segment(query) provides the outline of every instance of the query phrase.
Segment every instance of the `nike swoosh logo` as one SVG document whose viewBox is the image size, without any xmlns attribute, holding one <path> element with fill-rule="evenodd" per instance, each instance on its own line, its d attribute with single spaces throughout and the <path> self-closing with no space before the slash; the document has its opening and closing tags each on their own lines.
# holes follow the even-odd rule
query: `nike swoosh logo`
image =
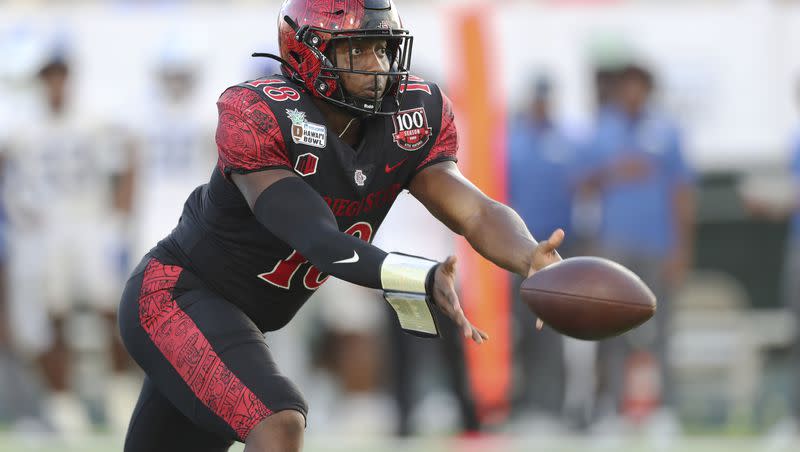
<svg viewBox="0 0 800 452">
<path fill-rule="evenodd" d="M 333 262 L 334 264 L 355 263 L 359 261 L 359 257 L 356 251 L 354 251 L 354 255 L 351 258 Z"/>
<path fill-rule="evenodd" d="M 396 164 L 390 167 L 388 163 L 387 163 L 385 167 L 385 171 L 387 174 L 390 173 L 400 167 L 408 158 L 406 157 Z"/>
</svg>

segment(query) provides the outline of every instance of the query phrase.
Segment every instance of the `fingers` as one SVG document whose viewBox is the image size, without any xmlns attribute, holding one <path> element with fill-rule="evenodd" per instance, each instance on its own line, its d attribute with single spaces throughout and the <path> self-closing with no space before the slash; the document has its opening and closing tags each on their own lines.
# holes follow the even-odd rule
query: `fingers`
<svg viewBox="0 0 800 452">
<path fill-rule="evenodd" d="M 456 257 L 451 255 L 442 263 L 439 270 L 446 280 L 437 282 L 435 289 L 436 295 L 434 299 L 444 301 L 439 303 L 440 308 L 461 328 L 462 334 L 466 337 L 470 337 L 472 333 L 471 327 L 461 307 L 454 285 Z"/>
<path fill-rule="evenodd" d="M 462 330 L 462 333 L 465 338 L 470 338 L 478 344 L 481 344 L 489 339 L 489 335 L 481 331 L 472 325 L 467 318 L 455 294 L 453 294 L 452 301 L 452 312 L 451 317 Z"/>
<path fill-rule="evenodd" d="M 442 263 L 443 271 L 451 275 L 455 275 L 457 257 L 453 255 L 451 255 Z"/>
<path fill-rule="evenodd" d="M 544 324 L 542 320 L 538 318 L 537 317 L 536 324 L 536 329 L 540 331 L 542 330 Z"/>
<path fill-rule="evenodd" d="M 488 334 L 481 331 L 476 328 L 470 323 L 461 307 L 457 295 L 452 291 L 448 296 L 448 304 L 446 312 L 455 322 L 461 329 L 462 333 L 465 338 L 470 338 L 476 343 L 481 344 L 489 338 Z"/>
<path fill-rule="evenodd" d="M 473 326 L 472 329 L 472 340 L 478 344 L 482 344 L 484 342 L 489 340 L 489 335 L 486 333 Z"/>
<path fill-rule="evenodd" d="M 472 327 L 460 305 L 460 303 L 457 295 L 454 291 L 450 291 L 446 296 L 447 300 L 445 307 L 445 311 L 460 328 L 464 337 L 470 337 L 472 334 Z"/>
<path fill-rule="evenodd" d="M 476 343 L 481 344 L 489 339 L 489 335 L 474 327 L 467 318 L 461 306 L 453 284 L 453 279 L 446 284 L 446 288 L 441 288 L 440 297 L 446 301 L 439 305 L 445 313 L 459 326 L 465 338 L 470 338 Z M 453 278 L 455 277 L 457 257 L 450 255 L 441 265 L 441 269 L 442 273 Z"/>
<path fill-rule="evenodd" d="M 461 329 L 464 337 L 470 337 L 472 334 L 472 327 L 465 315 L 463 311 L 460 307 L 457 307 L 454 312 L 454 319 L 456 323 Z"/>
<path fill-rule="evenodd" d="M 478 344 L 482 344 L 483 340 L 476 328 L 471 328 L 471 338 L 474 342 Z"/>
<path fill-rule="evenodd" d="M 469 322 L 460 306 L 455 306 L 454 313 L 455 317 L 453 318 L 462 330 L 463 334 L 465 338 L 471 338 L 475 343 L 480 344 L 489 340 L 489 335 L 475 327 Z"/>
<path fill-rule="evenodd" d="M 539 244 L 542 250 L 546 252 L 552 252 L 562 244 L 565 237 L 564 229 L 558 228 L 551 235 L 547 240 Z"/>
<path fill-rule="evenodd" d="M 486 333 L 481 331 L 475 327 L 471 325 L 471 338 L 474 342 L 478 344 L 482 344 L 483 342 L 488 341 L 489 337 Z"/>
</svg>

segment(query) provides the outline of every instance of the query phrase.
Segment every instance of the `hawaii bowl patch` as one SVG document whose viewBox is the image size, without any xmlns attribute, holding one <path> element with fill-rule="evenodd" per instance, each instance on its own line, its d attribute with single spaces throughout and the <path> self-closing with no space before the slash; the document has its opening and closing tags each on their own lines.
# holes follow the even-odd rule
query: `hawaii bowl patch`
<svg viewBox="0 0 800 452">
<path fill-rule="evenodd" d="M 413 109 L 400 111 L 393 117 L 394 129 L 393 140 L 401 148 L 407 151 L 415 151 L 426 145 L 432 134 L 432 128 L 428 126 L 428 123 L 425 111 L 423 107 Z"/>
<path fill-rule="evenodd" d="M 306 113 L 297 109 L 290 110 L 286 109 L 287 115 L 292 122 L 291 133 L 293 142 L 297 144 L 303 144 L 319 148 L 326 148 L 326 127 L 322 125 L 310 122 L 306 120 Z"/>
</svg>

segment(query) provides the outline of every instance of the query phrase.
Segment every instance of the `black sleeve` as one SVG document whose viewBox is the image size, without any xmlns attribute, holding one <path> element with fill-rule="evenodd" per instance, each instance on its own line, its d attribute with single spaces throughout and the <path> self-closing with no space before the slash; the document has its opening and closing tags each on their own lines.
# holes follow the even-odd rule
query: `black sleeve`
<svg viewBox="0 0 800 452">
<path fill-rule="evenodd" d="M 308 184 L 295 177 L 288 177 L 275 182 L 260 194 L 253 207 L 253 211 L 257 219 L 273 234 L 295 249 L 322 272 L 352 283 L 371 288 L 381 289 L 381 266 L 387 253 L 369 243 L 339 231 L 335 217 L 326 203 Z"/>
</svg>

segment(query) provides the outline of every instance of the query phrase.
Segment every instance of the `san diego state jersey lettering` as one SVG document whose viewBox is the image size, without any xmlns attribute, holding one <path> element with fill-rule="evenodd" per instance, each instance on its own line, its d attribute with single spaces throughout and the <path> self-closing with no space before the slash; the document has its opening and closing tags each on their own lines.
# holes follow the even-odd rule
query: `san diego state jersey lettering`
<svg viewBox="0 0 800 452">
<path fill-rule="evenodd" d="M 210 287 L 244 310 L 264 331 L 282 327 L 327 278 L 301 255 L 272 234 L 256 220 L 244 199 L 230 179 L 230 174 L 282 169 L 294 172 L 324 199 L 335 216 L 342 232 L 370 242 L 395 199 L 417 173 L 433 163 L 456 160 L 457 142 L 451 104 L 436 85 L 414 78 L 406 87 L 400 111 L 392 116 L 379 116 L 363 119 L 363 139 L 355 149 L 339 139 L 337 131 L 330 130 L 314 99 L 286 78 L 275 75 L 231 87 L 222 94 L 218 102 L 219 117 L 216 135 L 219 158 L 218 167 L 207 184 L 198 188 L 187 200 L 179 225 L 154 251 L 156 255 L 181 265 L 200 276 Z"/>
</svg>

